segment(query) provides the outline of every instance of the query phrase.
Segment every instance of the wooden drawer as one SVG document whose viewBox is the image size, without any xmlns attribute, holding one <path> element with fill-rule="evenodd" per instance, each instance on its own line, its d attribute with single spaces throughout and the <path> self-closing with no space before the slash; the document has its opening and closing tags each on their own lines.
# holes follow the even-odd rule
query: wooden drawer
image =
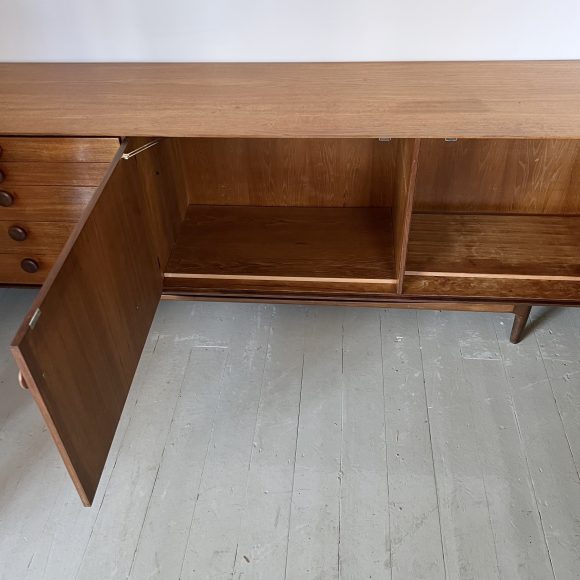
<svg viewBox="0 0 580 580">
<path fill-rule="evenodd" d="M 0 254 L 0 284 L 22 284 L 39 285 L 43 283 L 58 257 L 59 251 L 51 252 L 43 252 L 34 251 L 30 252 Z M 38 265 L 38 271 L 34 273 L 29 273 L 24 270 L 21 263 L 25 259 L 33 259 Z"/>
<path fill-rule="evenodd" d="M 42 162 L 95 162 L 110 163 L 120 145 L 118 139 L 112 138 L 80 138 L 36 137 L 0 137 L 0 162 L 25 162 L 29 161 Z"/>
<path fill-rule="evenodd" d="M 19 253 L 37 251 L 47 251 L 59 253 L 70 235 L 75 224 L 73 223 L 18 221 L 0 221 L 0 253 Z M 21 235 L 25 239 L 13 239 L 10 232 L 15 228 L 19 229 L 12 232 L 15 237 Z"/>
<path fill-rule="evenodd" d="M 77 222 L 84 209 L 94 193 L 95 187 L 55 186 L 17 186 L 4 189 L 0 183 L 0 190 L 9 195 L 8 202 L 12 204 L 5 207 L 0 204 L 0 220 L 21 221 L 19 220 L 40 221 Z"/>
<path fill-rule="evenodd" d="M 33 162 L 5 162 L 0 159 L 0 179 L 4 178 L 0 183 L 0 188 L 10 191 L 14 186 L 29 185 L 38 185 L 57 186 L 61 185 L 76 186 L 97 186 L 103 178 L 109 165 L 108 163 L 79 163 L 75 162 L 67 163 Z"/>
<path fill-rule="evenodd" d="M 95 189 L 101 182 L 119 146 L 118 138 L 102 138 L 0 137 L 0 220 L 26 220 L 48 222 L 73 222 L 78 220 Z"/>
</svg>

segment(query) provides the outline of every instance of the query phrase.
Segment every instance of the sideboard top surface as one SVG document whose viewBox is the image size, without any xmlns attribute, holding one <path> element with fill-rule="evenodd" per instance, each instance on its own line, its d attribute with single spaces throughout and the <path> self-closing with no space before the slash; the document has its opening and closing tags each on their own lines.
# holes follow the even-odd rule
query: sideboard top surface
<svg viewBox="0 0 580 580">
<path fill-rule="evenodd" d="M 580 60 L 574 61 L 306 63 L 146 63 L 72 64 L 0 63 L 0 134 L 51 135 L 214 137 L 351 137 L 580 138 Z"/>
</svg>

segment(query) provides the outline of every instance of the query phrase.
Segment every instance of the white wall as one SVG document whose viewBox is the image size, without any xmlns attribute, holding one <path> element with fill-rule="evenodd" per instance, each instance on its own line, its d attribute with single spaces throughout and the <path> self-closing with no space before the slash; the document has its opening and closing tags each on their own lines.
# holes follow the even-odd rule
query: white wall
<svg viewBox="0 0 580 580">
<path fill-rule="evenodd" d="M 580 58 L 580 0 L 0 0 L 0 61 L 221 61 L 384 60 L 553 59 Z"/>
</svg>

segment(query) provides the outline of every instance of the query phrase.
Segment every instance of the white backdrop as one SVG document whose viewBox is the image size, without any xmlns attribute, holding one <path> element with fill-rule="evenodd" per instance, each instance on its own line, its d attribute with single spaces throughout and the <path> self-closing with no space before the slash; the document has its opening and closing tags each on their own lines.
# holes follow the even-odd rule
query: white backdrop
<svg viewBox="0 0 580 580">
<path fill-rule="evenodd" d="M 200 61 L 409 60 L 534 59 L 580 58 L 580 0 L 0 0 L 0 61 Z"/>
</svg>

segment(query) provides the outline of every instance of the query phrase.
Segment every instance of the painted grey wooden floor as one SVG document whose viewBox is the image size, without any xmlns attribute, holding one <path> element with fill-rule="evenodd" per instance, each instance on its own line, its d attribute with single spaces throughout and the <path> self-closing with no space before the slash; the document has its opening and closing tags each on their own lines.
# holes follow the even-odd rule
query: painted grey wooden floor
<svg viewBox="0 0 580 580">
<path fill-rule="evenodd" d="M 507 341 L 512 317 L 505 315 L 193 303 L 163 303 L 157 313 L 94 506 L 86 510 L 80 503 L 29 395 L 17 388 L 15 368 L 5 348 L 34 295 L 29 291 L 0 289 L 0 579 L 40 579 L 292 579 L 578 579 L 580 569 L 580 311 L 537 309 L 533 333 L 517 347 Z"/>
</svg>

